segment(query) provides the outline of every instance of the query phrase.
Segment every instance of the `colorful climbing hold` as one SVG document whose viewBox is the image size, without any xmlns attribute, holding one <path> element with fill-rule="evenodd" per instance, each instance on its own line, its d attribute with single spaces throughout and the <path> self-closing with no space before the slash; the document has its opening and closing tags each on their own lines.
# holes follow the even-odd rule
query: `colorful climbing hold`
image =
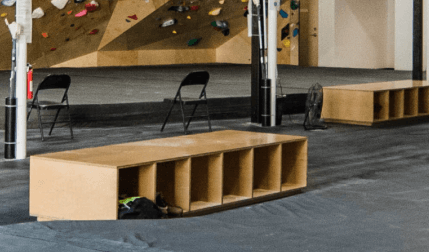
<svg viewBox="0 0 429 252">
<path fill-rule="evenodd" d="M 71 10 L 66 13 L 69 15 L 74 11 L 72 10 Z"/>
<path fill-rule="evenodd" d="M 208 14 L 212 16 L 216 16 L 219 15 L 222 8 L 216 8 L 212 10 L 208 13 Z"/>
<path fill-rule="evenodd" d="M 42 35 L 45 39 L 46 38 L 48 37 L 48 33 L 42 33 Z"/>
<path fill-rule="evenodd" d="M 134 15 L 130 16 L 127 17 L 134 20 L 137 20 L 138 19 L 135 13 Z"/>
<path fill-rule="evenodd" d="M 299 2 L 296 0 L 292 0 L 291 2 L 291 6 L 290 4 L 292 10 L 295 10 L 299 8 Z"/>
<path fill-rule="evenodd" d="M 297 28 L 295 28 L 293 32 L 293 37 L 296 37 L 299 33 L 299 29 Z"/>
<path fill-rule="evenodd" d="M 177 33 L 174 29 L 172 32 L 173 34 L 177 34 Z"/>
<path fill-rule="evenodd" d="M 100 31 L 98 29 L 94 29 L 88 33 L 91 35 L 93 35 L 98 33 Z"/>
<path fill-rule="evenodd" d="M 85 3 L 85 7 L 88 12 L 92 12 L 96 10 L 98 8 L 99 4 L 95 1 L 91 1 L 90 3 L 86 4 Z"/>
<path fill-rule="evenodd" d="M 287 37 L 289 36 L 290 24 L 287 24 L 286 26 L 281 29 L 281 40 L 283 40 Z"/>
<path fill-rule="evenodd" d="M 71 23 L 70 27 L 74 27 L 76 25 L 72 24 Z"/>
<path fill-rule="evenodd" d="M 65 13 L 62 13 L 61 16 L 65 16 Z"/>
<path fill-rule="evenodd" d="M 167 27 L 173 25 L 177 23 L 177 21 L 178 20 L 174 19 L 171 18 L 166 20 L 159 26 L 162 27 Z"/>
<path fill-rule="evenodd" d="M 244 17 L 248 17 L 246 16 L 250 13 L 248 12 L 250 11 L 246 10 L 243 15 Z"/>
<path fill-rule="evenodd" d="M 172 6 L 167 10 L 169 11 L 184 12 L 189 11 L 190 9 L 189 7 L 185 6 Z"/>
<path fill-rule="evenodd" d="M 249 1 L 247 0 L 241 0 L 241 2 L 246 3 Z"/>
<path fill-rule="evenodd" d="M 50 48 L 50 51 L 55 51 L 57 49 L 55 48 Z"/>
<path fill-rule="evenodd" d="M 65 41 L 67 42 L 71 39 L 68 38 L 66 38 Z"/>
<path fill-rule="evenodd" d="M 51 4 L 55 6 L 56 7 L 61 10 L 62 9 L 64 8 L 68 1 L 69 0 L 51 0 Z"/>
<path fill-rule="evenodd" d="M 126 19 L 125 18 L 126 22 L 132 22 L 130 20 Z"/>
<path fill-rule="evenodd" d="M 285 47 L 290 47 L 291 41 L 288 39 L 284 40 L 282 42 Z"/>
<path fill-rule="evenodd" d="M 40 7 L 36 8 L 35 10 L 33 10 L 32 14 L 32 18 L 35 19 L 36 19 L 40 18 L 44 16 L 44 11 L 40 8 L 42 7 Z"/>
<path fill-rule="evenodd" d="M 3 0 L 1 3 L 2 5 L 10 7 L 14 5 L 16 1 L 17 0 Z"/>
<path fill-rule="evenodd" d="M 279 13 L 282 18 L 288 18 L 288 15 L 282 8 Z"/>
<path fill-rule="evenodd" d="M 228 36 L 230 33 L 230 31 L 228 27 L 227 29 L 223 29 L 222 32 L 224 36 Z"/>
<path fill-rule="evenodd" d="M 187 16 L 187 19 L 191 19 L 191 16 Z"/>
<path fill-rule="evenodd" d="M 80 13 L 75 14 L 75 17 L 81 17 L 86 15 L 87 14 L 87 10 L 85 9 L 79 12 Z"/>
<path fill-rule="evenodd" d="M 220 0 L 219 3 L 219 4 L 223 5 L 225 1 L 226 0 Z"/>
<path fill-rule="evenodd" d="M 81 3 L 85 1 L 86 0 L 74 0 L 75 3 Z"/>
<path fill-rule="evenodd" d="M 197 45 L 202 38 L 193 38 L 195 39 L 191 39 L 187 42 L 188 46 L 193 46 Z"/>
<path fill-rule="evenodd" d="M 7 15 L 7 13 L 3 13 L 2 12 L 1 17 L 6 17 Z"/>
<path fill-rule="evenodd" d="M 194 6 L 191 6 L 190 9 L 192 11 L 196 11 L 200 8 L 199 7 L 198 5 Z"/>
</svg>

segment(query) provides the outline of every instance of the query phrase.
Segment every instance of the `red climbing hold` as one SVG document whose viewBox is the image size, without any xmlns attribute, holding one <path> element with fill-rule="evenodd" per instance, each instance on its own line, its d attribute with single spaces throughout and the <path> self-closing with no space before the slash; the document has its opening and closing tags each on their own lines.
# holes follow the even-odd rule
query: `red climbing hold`
<svg viewBox="0 0 429 252">
<path fill-rule="evenodd" d="M 136 20 L 138 19 L 135 13 L 134 15 L 130 16 L 128 16 L 128 18 Z"/>
<path fill-rule="evenodd" d="M 52 48 L 49 50 L 54 51 L 56 50 L 56 48 Z"/>
<path fill-rule="evenodd" d="M 99 30 L 97 29 L 93 29 L 89 34 L 94 35 L 92 34 L 97 34 Z"/>
<path fill-rule="evenodd" d="M 197 11 L 199 8 L 199 6 L 191 6 L 190 9 L 192 11 Z"/>
</svg>

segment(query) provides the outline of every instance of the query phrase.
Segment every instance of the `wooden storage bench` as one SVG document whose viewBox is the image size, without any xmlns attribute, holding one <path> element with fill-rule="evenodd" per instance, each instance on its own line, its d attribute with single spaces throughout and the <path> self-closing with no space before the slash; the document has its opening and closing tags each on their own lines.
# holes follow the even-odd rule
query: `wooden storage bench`
<svg viewBox="0 0 429 252">
<path fill-rule="evenodd" d="M 322 117 L 327 122 L 345 123 L 352 124 L 367 125 L 369 126 L 377 123 L 429 115 L 429 85 L 427 81 L 419 81 L 406 80 L 402 81 L 383 82 L 363 84 L 323 87 L 323 92 L 324 98 L 322 112 Z"/>
<path fill-rule="evenodd" d="M 30 161 L 30 216 L 37 216 L 39 220 L 116 220 L 118 215 L 118 196 L 124 194 L 131 196 L 143 196 L 154 201 L 157 192 L 161 192 L 168 204 L 184 208 L 184 215 L 195 215 L 286 196 L 306 187 L 307 171 L 307 138 L 298 136 L 258 133 L 228 130 L 215 132 L 136 142 L 31 156 Z"/>
</svg>

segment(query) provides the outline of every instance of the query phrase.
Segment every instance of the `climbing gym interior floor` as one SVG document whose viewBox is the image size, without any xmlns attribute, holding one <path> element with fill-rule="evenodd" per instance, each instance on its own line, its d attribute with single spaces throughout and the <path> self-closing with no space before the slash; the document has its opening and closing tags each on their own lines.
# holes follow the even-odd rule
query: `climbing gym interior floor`
<svg viewBox="0 0 429 252">
<path fill-rule="evenodd" d="M 412 123 L 391 124 L 375 127 L 329 124 L 329 129 L 322 131 L 305 131 L 302 126 L 304 114 L 284 115 L 281 126 L 265 128 L 250 123 L 250 118 L 219 120 L 213 121 L 213 131 L 228 129 L 307 136 L 309 145 L 308 154 L 308 186 L 301 194 L 267 202 L 199 217 L 158 220 L 76 221 L 38 222 L 28 214 L 29 184 L 29 159 L 10 161 L 0 160 L 0 247 L 3 251 L 221 251 L 426 251 L 429 246 L 428 234 L 429 220 L 429 196 L 427 182 L 429 175 L 429 121 L 423 120 Z M 96 69 L 53 69 L 37 70 L 36 78 L 41 78 L 48 73 L 68 72 L 72 77 L 74 88 L 83 88 L 75 91 L 75 101 L 120 102 L 124 99 L 135 99 L 145 97 L 151 101 L 174 93 L 180 81 L 194 66 L 177 67 L 143 67 Z M 71 141 L 66 127 L 55 129 L 52 136 L 42 143 L 38 129 L 28 129 L 27 151 L 29 155 L 182 135 L 182 123 L 171 123 L 163 133 L 159 132 L 161 124 L 145 124 L 126 127 L 74 127 L 75 138 Z M 407 79 L 411 78 L 411 73 L 386 70 L 370 70 L 279 67 L 279 74 L 287 91 L 304 93 L 311 84 L 318 82 L 325 86 L 331 85 Z M 215 95 L 250 95 L 250 68 L 246 66 L 231 66 L 209 65 L 197 67 L 209 70 L 212 75 L 212 82 L 230 91 L 220 91 Z M 207 125 L 203 120 L 191 123 L 190 130 L 195 134 L 207 131 Z M 77 94 L 95 94 L 101 86 L 118 95 L 106 93 L 106 97 L 81 97 Z M 138 95 L 146 87 L 166 93 L 157 97 Z M 5 83 L 9 77 L 1 72 L 1 80 Z M 122 92 L 135 88 L 129 97 Z"/>
</svg>

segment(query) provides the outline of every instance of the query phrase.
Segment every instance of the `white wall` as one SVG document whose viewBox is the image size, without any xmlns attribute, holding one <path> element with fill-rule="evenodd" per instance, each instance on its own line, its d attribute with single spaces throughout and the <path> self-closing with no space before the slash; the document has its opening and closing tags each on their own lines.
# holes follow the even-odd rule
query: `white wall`
<svg viewBox="0 0 429 252">
<path fill-rule="evenodd" d="M 318 42 L 319 46 L 318 50 L 319 54 L 318 61 L 318 66 L 327 67 L 336 67 L 335 48 L 336 48 L 335 37 L 335 1 L 331 0 L 319 0 L 319 25 Z"/>
<path fill-rule="evenodd" d="M 395 70 L 412 70 L 412 49 L 413 45 L 412 41 L 413 33 L 413 1 L 409 0 L 395 0 L 395 51 L 394 55 L 395 59 L 394 66 Z"/>
<path fill-rule="evenodd" d="M 394 67 L 394 44 L 395 38 L 394 27 L 392 23 L 394 19 L 394 0 L 319 0 L 319 66 L 324 67 L 370 68 L 390 68 Z"/>
</svg>

